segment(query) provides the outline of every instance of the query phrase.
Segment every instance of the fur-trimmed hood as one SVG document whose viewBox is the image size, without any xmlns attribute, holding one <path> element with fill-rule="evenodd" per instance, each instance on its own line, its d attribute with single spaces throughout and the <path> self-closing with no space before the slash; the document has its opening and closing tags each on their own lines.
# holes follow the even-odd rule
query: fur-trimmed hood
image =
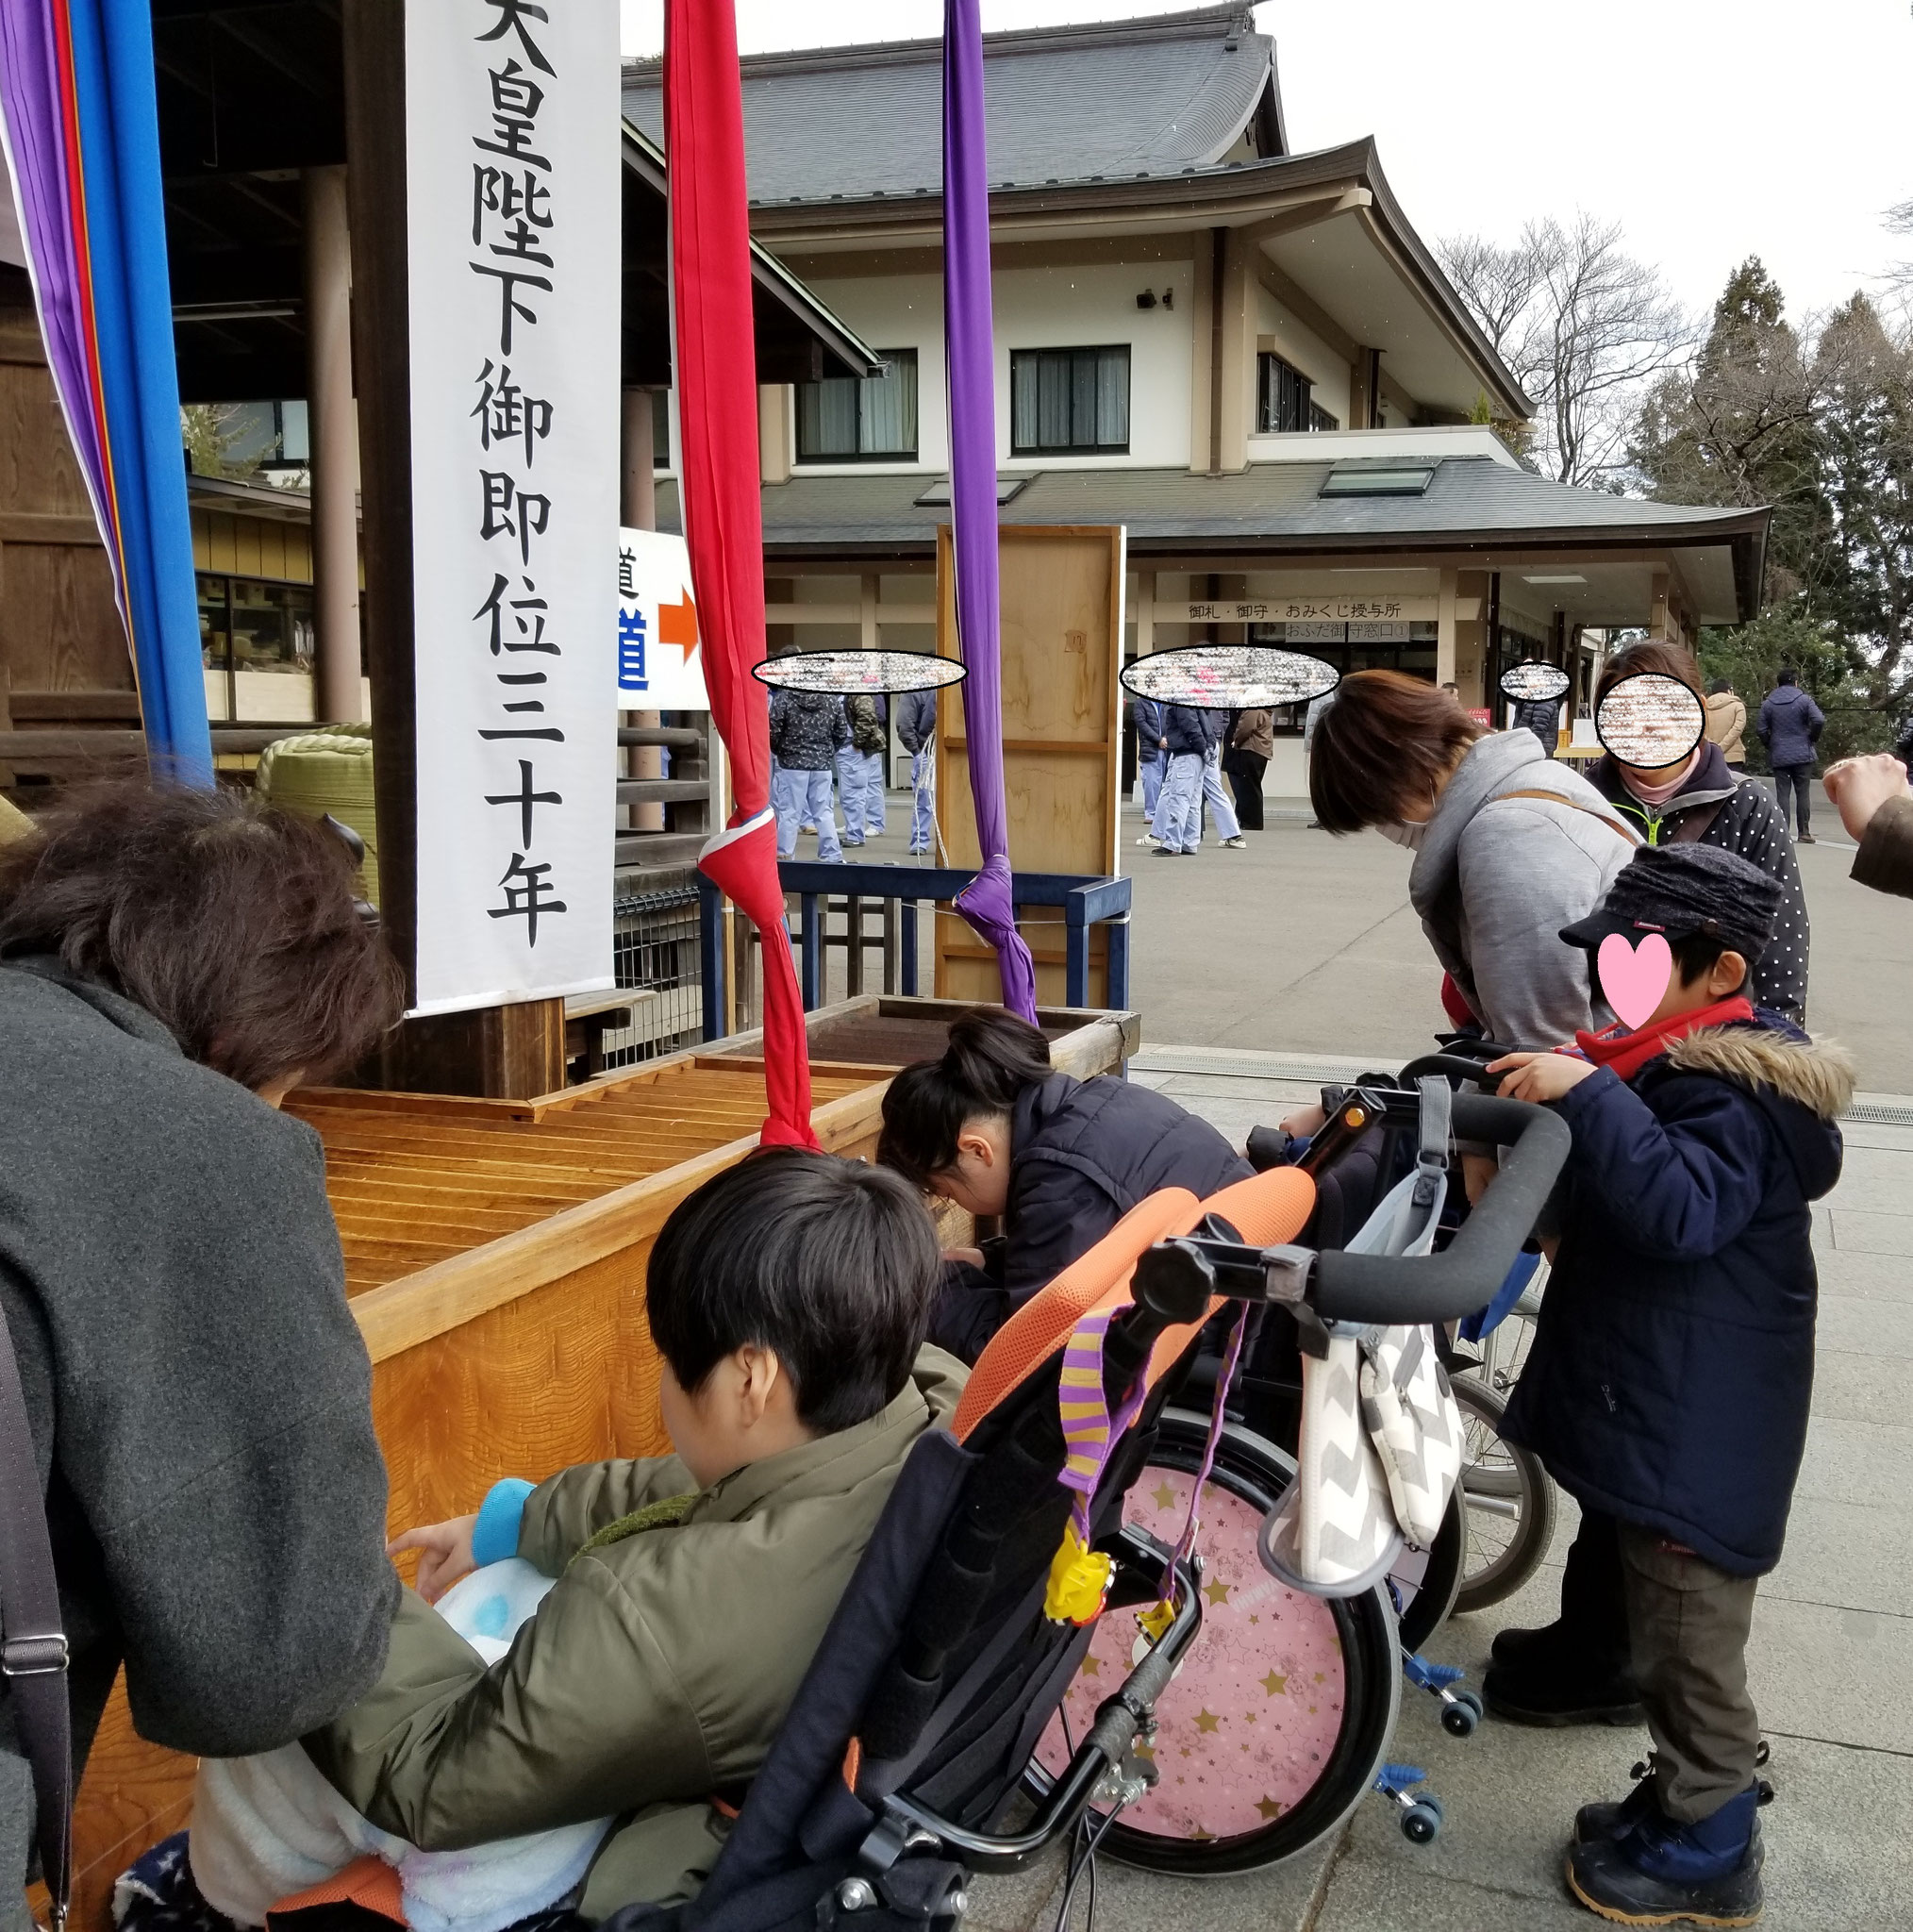
<svg viewBox="0 0 1913 1932">
<path fill-rule="evenodd" d="M 1665 1077 L 1692 1073 L 1723 1079 L 1741 1089 L 1765 1115 L 1790 1159 L 1806 1200 L 1822 1199 L 1838 1183 L 1843 1158 L 1843 1140 L 1837 1123 L 1852 1098 L 1855 1074 L 1850 1057 L 1833 1042 L 1816 1042 L 1779 1016 L 1758 1011 L 1754 1022 L 1704 1028 L 1672 1041 L 1660 1059 Z"/>
<path fill-rule="evenodd" d="M 1834 1122 L 1844 1112 L 1855 1091 L 1855 1071 L 1850 1056 L 1834 1042 L 1822 1042 L 1775 1027 L 1741 1024 L 1704 1028 L 1673 1041 L 1664 1056 L 1670 1064 L 1687 1071 L 1715 1074 L 1752 1090 L 1764 1088 L 1806 1108 L 1822 1121 Z"/>
</svg>

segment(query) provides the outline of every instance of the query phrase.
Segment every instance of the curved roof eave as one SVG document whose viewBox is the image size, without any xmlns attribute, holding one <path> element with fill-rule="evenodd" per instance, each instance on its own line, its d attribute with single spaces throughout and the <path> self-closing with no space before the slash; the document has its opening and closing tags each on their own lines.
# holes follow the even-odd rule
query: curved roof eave
<svg viewBox="0 0 1913 1932">
<path fill-rule="evenodd" d="M 881 358 L 780 261 L 754 239 L 750 245 L 753 282 L 795 317 L 840 362 L 852 370 L 873 375 L 883 367 Z M 622 160 L 668 200 L 668 165 L 664 150 L 627 117 L 621 117 Z"/>
<path fill-rule="evenodd" d="M 1242 217 L 1241 204 L 1261 198 L 1276 181 L 1285 192 L 1340 183 L 1369 191 L 1374 225 L 1396 265 L 1447 327 L 1482 379 L 1483 388 L 1515 418 L 1529 420 L 1536 407 L 1493 349 L 1430 252 L 1410 225 L 1383 172 L 1372 136 L 1333 148 L 1123 179 L 1093 179 L 991 188 L 992 217 L 1105 212 L 1124 205 L 1142 212 L 1176 210 L 1200 226 Z M 862 227 L 873 230 L 923 222 L 940 224 L 941 192 L 920 194 L 886 194 L 790 203 L 753 203 L 752 225 L 772 236 L 783 230 L 803 233 L 807 242 L 823 218 L 835 238 Z M 1254 105 L 1237 128 L 1237 137 L 1256 110 Z"/>
</svg>

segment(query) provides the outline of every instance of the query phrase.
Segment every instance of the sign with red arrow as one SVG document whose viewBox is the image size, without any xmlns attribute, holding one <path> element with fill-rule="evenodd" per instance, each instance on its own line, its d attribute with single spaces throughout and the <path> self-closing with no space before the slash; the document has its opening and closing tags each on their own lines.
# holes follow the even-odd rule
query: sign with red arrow
<svg viewBox="0 0 1913 1932">
<path fill-rule="evenodd" d="M 681 536 L 622 526 L 619 533 L 617 633 L 613 657 L 619 709 L 707 709 L 709 703 L 703 676 L 699 631 L 687 547 Z"/>
</svg>

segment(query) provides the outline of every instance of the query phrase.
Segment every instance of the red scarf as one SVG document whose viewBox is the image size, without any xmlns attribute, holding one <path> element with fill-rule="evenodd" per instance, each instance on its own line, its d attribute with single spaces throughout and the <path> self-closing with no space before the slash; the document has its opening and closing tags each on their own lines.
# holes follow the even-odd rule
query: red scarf
<svg viewBox="0 0 1913 1932">
<path fill-rule="evenodd" d="M 1647 1027 L 1630 1032 L 1618 1024 L 1603 1033 L 1576 1032 L 1576 1044 L 1581 1053 L 1598 1067 L 1610 1067 L 1623 1082 L 1630 1079 L 1675 1040 L 1705 1027 L 1751 1020 L 1755 1009 L 1745 997 L 1738 994 L 1708 1007 L 1652 1022 Z"/>
</svg>

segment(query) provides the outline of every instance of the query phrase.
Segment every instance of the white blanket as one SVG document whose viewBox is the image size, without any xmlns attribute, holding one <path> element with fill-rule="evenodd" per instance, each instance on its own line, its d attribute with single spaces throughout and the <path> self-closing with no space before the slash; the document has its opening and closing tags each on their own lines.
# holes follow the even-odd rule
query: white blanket
<svg viewBox="0 0 1913 1932">
<path fill-rule="evenodd" d="M 496 1932 L 559 1901 L 581 1881 L 610 1823 L 609 1818 L 449 1852 L 423 1852 L 374 1826 L 335 1791 L 297 1744 L 248 1758 L 202 1760 L 195 1790 L 189 1850 L 193 1876 L 208 1904 L 243 1926 L 262 1926 L 268 1909 L 282 1898 L 319 1884 L 367 1853 L 382 1857 L 399 1873 L 408 1923 L 418 1932 Z M 515 1557 L 478 1570 L 449 1591 L 436 1607 L 490 1665 L 505 1655 L 518 1627 L 531 1617 L 553 1583 L 528 1563 Z"/>
</svg>

